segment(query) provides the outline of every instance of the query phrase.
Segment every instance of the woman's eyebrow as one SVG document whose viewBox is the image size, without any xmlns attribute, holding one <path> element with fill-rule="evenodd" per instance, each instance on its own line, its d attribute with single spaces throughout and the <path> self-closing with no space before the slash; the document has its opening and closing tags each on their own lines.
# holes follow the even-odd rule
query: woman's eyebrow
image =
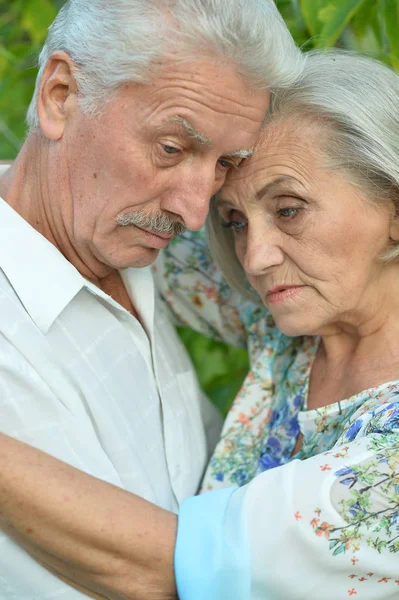
<svg viewBox="0 0 399 600">
<path fill-rule="evenodd" d="M 233 203 L 229 200 L 218 197 L 216 199 L 216 204 L 217 208 L 224 207 L 222 206 L 234 207 Z"/>
<path fill-rule="evenodd" d="M 284 183 L 295 184 L 300 185 L 303 187 L 300 181 L 293 177 L 286 175 L 288 176 L 281 176 L 269 182 L 263 186 L 254 194 L 254 199 L 259 202 L 266 194 L 270 194 L 276 189 L 277 189 Z M 234 202 L 226 198 L 221 198 L 218 194 L 217 199 L 217 206 L 227 206 L 234 207 Z"/>
<path fill-rule="evenodd" d="M 283 183 L 299 184 L 301 185 L 299 181 L 295 178 L 290 176 L 281 176 L 276 179 L 264 185 L 261 189 L 256 192 L 255 197 L 256 200 L 261 200 L 266 194 L 270 194 L 272 192 L 277 188 Z"/>
</svg>

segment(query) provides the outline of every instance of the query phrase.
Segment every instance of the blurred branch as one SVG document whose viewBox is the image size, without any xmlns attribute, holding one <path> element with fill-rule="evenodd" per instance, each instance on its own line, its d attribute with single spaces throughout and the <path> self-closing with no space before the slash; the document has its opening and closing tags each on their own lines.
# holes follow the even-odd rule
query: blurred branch
<svg viewBox="0 0 399 600">
<path fill-rule="evenodd" d="M 0 135 L 4 136 L 4 137 L 14 149 L 17 153 L 20 150 L 22 143 L 20 139 L 9 129 L 4 121 L 0 120 Z"/>
</svg>

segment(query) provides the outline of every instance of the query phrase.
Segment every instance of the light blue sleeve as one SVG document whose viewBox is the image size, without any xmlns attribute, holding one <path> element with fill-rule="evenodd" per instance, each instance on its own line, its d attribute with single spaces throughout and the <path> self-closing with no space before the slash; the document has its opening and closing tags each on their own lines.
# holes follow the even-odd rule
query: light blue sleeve
<svg viewBox="0 0 399 600">
<path fill-rule="evenodd" d="M 397 432 L 399 414 L 392 403 L 384 406 L 375 426 L 385 433 L 372 433 L 302 461 L 295 459 L 284 465 L 261 473 L 245 486 L 210 492 L 183 502 L 179 519 L 175 563 L 176 579 L 180 600 L 291 600 L 306 599 L 341 600 L 353 596 L 367 600 L 388 600 L 399 598 L 398 559 L 399 555 L 398 532 L 398 464 L 399 436 Z M 371 426 L 366 419 L 365 430 Z"/>
<path fill-rule="evenodd" d="M 211 492 L 185 500 L 180 507 L 178 525 L 178 532 L 175 553 L 175 571 L 179 600 L 249 600 L 251 596 L 251 572 L 250 549 L 244 511 L 242 506 L 245 494 L 243 487 L 239 489 L 234 487 Z"/>
</svg>

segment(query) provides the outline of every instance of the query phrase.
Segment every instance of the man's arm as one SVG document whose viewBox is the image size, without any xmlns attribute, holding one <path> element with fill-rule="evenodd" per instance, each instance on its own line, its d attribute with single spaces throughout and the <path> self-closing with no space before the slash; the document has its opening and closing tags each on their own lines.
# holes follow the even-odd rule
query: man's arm
<svg viewBox="0 0 399 600">
<path fill-rule="evenodd" d="M 75 469 L 33 448 L 0 433 L 0 512 L 2 523 L 9 533 L 29 551 L 43 562 L 53 571 L 111 600 L 164 600 L 177 598 L 173 572 L 173 556 L 176 534 L 176 516 L 161 509 L 142 499 Z"/>
<path fill-rule="evenodd" d="M 223 489 L 186 500 L 181 506 L 176 552 L 176 517 L 107 483 L 95 479 L 40 452 L 4 436 L 0 436 L 0 514 L 28 545 L 41 551 L 52 569 L 111 600 L 163 600 L 176 598 L 172 557 L 175 552 L 175 569 L 180 600 L 243 600 L 278 597 L 294 600 L 299 596 L 318 599 L 321 588 L 326 599 L 337 600 L 361 584 L 368 598 L 386 600 L 396 594 L 397 584 L 398 445 L 397 411 L 388 403 L 370 421 L 365 414 L 368 436 L 354 440 L 348 425 L 347 444 L 305 460 L 295 460 L 281 467 L 264 472 L 244 487 Z"/>
</svg>

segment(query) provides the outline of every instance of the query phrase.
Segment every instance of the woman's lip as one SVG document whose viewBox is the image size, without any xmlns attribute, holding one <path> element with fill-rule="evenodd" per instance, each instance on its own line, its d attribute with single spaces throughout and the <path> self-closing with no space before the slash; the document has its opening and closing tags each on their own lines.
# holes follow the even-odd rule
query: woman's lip
<svg viewBox="0 0 399 600">
<path fill-rule="evenodd" d="M 280 285 L 273 288 L 267 292 L 267 295 L 269 295 L 280 292 L 286 290 L 301 287 L 303 286 L 297 285 Z"/>
<path fill-rule="evenodd" d="M 266 295 L 266 299 L 269 304 L 277 304 L 282 303 L 298 294 L 304 286 L 291 285 L 289 286 L 277 286 L 269 291 Z"/>
</svg>

